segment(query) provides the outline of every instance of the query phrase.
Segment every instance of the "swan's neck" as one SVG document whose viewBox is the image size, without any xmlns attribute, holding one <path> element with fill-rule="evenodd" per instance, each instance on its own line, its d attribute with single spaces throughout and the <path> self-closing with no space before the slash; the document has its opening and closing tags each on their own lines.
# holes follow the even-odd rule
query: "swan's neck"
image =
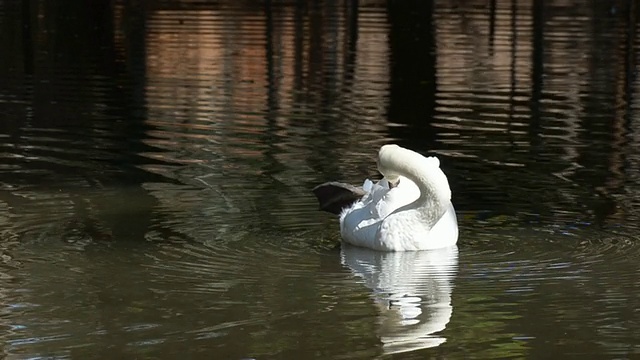
<svg viewBox="0 0 640 360">
<path fill-rule="evenodd" d="M 415 183 L 421 192 L 419 198 L 412 203 L 398 210 L 414 209 L 423 212 L 427 212 L 430 218 L 436 218 L 436 220 L 446 212 L 447 207 L 451 200 L 451 192 L 447 178 L 440 168 L 438 159 L 434 157 L 430 157 L 426 158 L 419 154 L 410 150 L 397 147 L 385 149 L 386 146 L 381 149 L 378 162 L 380 171 L 385 177 L 390 178 L 396 177 L 399 175 L 406 177 Z"/>
</svg>

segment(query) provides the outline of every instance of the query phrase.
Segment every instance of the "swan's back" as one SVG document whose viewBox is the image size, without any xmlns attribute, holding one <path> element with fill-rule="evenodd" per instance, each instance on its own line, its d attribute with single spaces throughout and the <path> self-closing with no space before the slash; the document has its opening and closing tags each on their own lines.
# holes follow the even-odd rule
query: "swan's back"
<svg viewBox="0 0 640 360">
<path fill-rule="evenodd" d="M 368 190 L 367 194 L 359 201 L 353 204 L 351 207 L 344 209 L 340 216 L 341 236 L 348 242 L 354 245 L 371 248 L 375 241 L 379 223 L 390 214 L 400 208 L 409 204 L 417 199 L 420 194 L 418 187 L 410 180 L 401 176 L 397 187 L 390 188 L 387 180 L 383 179 L 376 183 L 367 180 L 363 186 L 363 190 Z"/>
</svg>

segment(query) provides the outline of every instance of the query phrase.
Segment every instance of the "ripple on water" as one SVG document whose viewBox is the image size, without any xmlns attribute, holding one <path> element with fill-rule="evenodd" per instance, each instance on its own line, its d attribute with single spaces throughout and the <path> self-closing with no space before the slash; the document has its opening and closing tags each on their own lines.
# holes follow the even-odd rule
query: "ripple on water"
<svg viewBox="0 0 640 360">
<path fill-rule="evenodd" d="M 530 356 L 540 341 L 546 341 L 553 350 L 564 354 L 585 355 L 595 353 L 628 354 L 629 349 L 624 347 L 638 323 L 633 310 L 640 305 L 635 295 L 639 289 L 635 280 L 638 269 L 637 258 L 640 253 L 638 242 L 619 242 L 615 245 L 610 244 L 611 233 L 589 228 L 570 237 L 554 234 L 541 238 L 530 232 L 522 231 L 511 233 L 518 238 L 517 242 L 510 240 L 505 242 L 502 235 L 496 234 L 490 242 L 462 247 L 460 255 L 460 268 L 453 297 L 454 316 L 447 330 L 454 343 L 443 346 L 464 345 L 480 357 L 495 357 L 504 354 L 498 344 L 511 347 L 509 353 L 513 355 Z M 599 334 L 597 343 L 590 340 L 595 333 Z M 629 319 L 625 323 L 615 319 Z"/>
<path fill-rule="evenodd" d="M 260 4 L 204 2 L 159 3 L 140 9 L 135 2 L 113 1 L 115 13 L 101 12 L 101 17 L 81 6 L 60 8 L 53 2 L 0 2 L 2 58 L 0 96 L 0 321 L 2 349 L 13 357 L 89 357 L 104 353 L 114 358 L 198 356 L 228 358 L 372 358 L 380 354 L 415 351 L 402 357 L 546 357 L 550 354 L 628 357 L 637 350 L 638 314 L 638 170 L 635 80 L 633 73 L 635 11 L 596 1 L 586 7 L 576 1 L 519 2 L 493 2 L 495 13 L 484 3 L 439 1 L 420 9 L 368 1 Z M 460 253 L 437 265 L 425 254 L 356 254 L 332 248 L 338 234 L 336 219 L 318 214 L 309 188 L 328 179 L 357 183 L 377 172 L 372 157 L 382 142 L 414 143 L 418 150 L 439 153 L 454 190 L 454 202 L 461 212 Z"/>
<path fill-rule="evenodd" d="M 253 244 L 222 243 L 215 247 L 205 244 L 185 243 L 96 245 L 78 249 L 61 243 L 42 243 L 17 251 L 19 257 L 32 259 L 15 272 L 15 281 L 2 280 L 6 303 L 14 304 L 5 311 L 4 321 L 13 331 L 4 335 L 9 353 L 16 354 L 27 351 L 31 354 L 53 355 L 47 349 L 55 348 L 54 354 L 82 353 L 106 346 L 116 339 L 124 342 L 118 347 L 121 355 L 137 353 L 147 348 L 157 352 L 167 349 L 169 354 L 177 354 L 199 343 L 218 338 L 226 339 L 215 343 L 221 352 L 231 354 L 242 347 L 238 339 L 250 334 L 270 337 L 276 335 L 263 330 L 267 324 L 279 324 L 285 332 L 297 321 L 318 321 L 317 314 L 331 311 L 354 290 L 343 288 L 336 292 L 335 287 L 348 280 L 348 274 L 340 267 L 336 252 L 327 253 L 308 247 L 306 254 L 282 241 L 273 241 L 266 237 Z"/>
</svg>

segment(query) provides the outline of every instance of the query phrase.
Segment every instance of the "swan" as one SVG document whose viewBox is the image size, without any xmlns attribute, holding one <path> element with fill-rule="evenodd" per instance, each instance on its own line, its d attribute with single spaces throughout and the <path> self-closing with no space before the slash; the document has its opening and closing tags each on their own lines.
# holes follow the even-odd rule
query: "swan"
<svg viewBox="0 0 640 360">
<path fill-rule="evenodd" d="M 439 160 L 435 157 L 426 157 L 414 151 L 392 144 L 386 144 L 379 149 L 377 162 L 378 170 L 384 177 L 375 184 L 367 178 L 361 188 L 337 182 L 330 182 L 322 184 L 313 189 L 321 209 L 339 215 L 341 236 L 344 242 L 357 246 L 380 251 L 401 251 L 430 250 L 454 246 L 458 241 L 458 228 L 455 210 L 451 201 L 451 192 L 447 177 L 441 169 Z"/>
<path fill-rule="evenodd" d="M 430 251 L 404 252 L 381 252 L 345 244 L 341 250 L 341 263 L 351 270 L 352 274 L 363 280 L 363 284 L 371 290 L 373 299 L 378 309 L 377 333 L 385 354 L 391 354 L 417 350 L 439 346 L 447 340 L 442 334 L 451 319 L 453 311 L 452 296 L 453 285 L 458 269 L 458 247 L 454 246 Z"/>
</svg>

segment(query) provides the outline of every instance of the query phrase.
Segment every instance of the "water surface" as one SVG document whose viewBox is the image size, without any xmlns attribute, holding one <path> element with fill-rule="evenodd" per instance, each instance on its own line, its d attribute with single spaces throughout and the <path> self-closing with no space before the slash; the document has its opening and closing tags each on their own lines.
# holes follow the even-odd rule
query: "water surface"
<svg viewBox="0 0 640 360">
<path fill-rule="evenodd" d="M 7 358 L 216 358 L 224 359 L 515 358 L 631 358 L 640 354 L 639 272 L 640 158 L 637 89 L 638 6 L 632 1 L 597 2 L 547 1 L 396 2 L 335 0 L 314 3 L 269 1 L 262 3 L 163 1 L 140 4 L 121 1 L 85 3 L 0 2 L 0 119 L 0 349 Z M 339 246 L 338 220 L 319 211 L 310 189 L 329 179 L 360 184 L 366 177 L 377 178 L 374 157 L 379 146 L 390 141 L 439 158 L 451 184 L 461 230 L 458 248 L 434 252 L 386 254 Z"/>
</svg>

